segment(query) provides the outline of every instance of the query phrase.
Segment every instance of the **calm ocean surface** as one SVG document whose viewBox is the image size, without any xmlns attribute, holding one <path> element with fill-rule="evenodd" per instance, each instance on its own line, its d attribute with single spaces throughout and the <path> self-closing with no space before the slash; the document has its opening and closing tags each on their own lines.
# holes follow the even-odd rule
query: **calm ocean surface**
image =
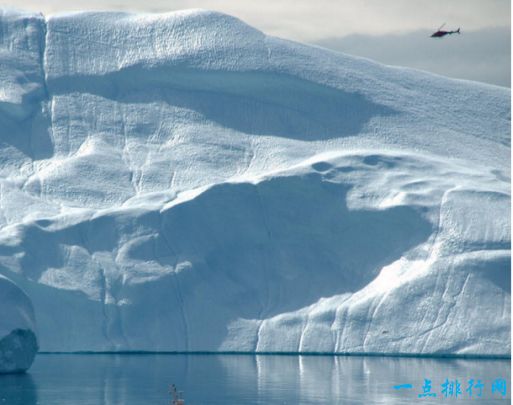
<svg viewBox="0 0 513 405">
<path fill-rule="evenodd" d="M 56 355 L 42 354 L 37 357 L 33 366 L 27 374 L 0 376 L 0 404 L 26 405 L 39 404 L 101 405 L 170 404 L 169 386 L 174 383 L 183 394 L 186 405 L 199 404 L 405 404 L 420 403 L 489 404 L 510 403 L 510 360 L 469 360 L 414 358 L 272 355 L 177 355 L 155 354 L 129 355 Z M 419 398 L 423 393 L 436 395 Z M 474 380 L 469 392 L 469 380 Z M 426 385 L 426 379 L 432 383 Z"/>
</svg>

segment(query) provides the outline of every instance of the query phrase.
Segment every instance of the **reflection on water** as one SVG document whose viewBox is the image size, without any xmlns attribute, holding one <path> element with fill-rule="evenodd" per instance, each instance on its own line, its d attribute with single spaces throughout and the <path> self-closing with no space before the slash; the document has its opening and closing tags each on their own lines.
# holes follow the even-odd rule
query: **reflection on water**
<svg viewBox="0 0 513 405">
<path fill-rule="evenodd" d="M 0 404 L 19 405 L 29 405 L 37 403 L 37 392 L 36 387 L 30 374 L 23 374 L 1 375 L 0 373 Z"/>
<path fill-rule="evenodd" d="M 469 360 L 414 358 L 320 356 L 185 355 L 146 354 L 142 355 L 39 355 L 28 374 L 0 376 L 0 403 L 19 405 L 46 404 L 100 405 L 170 404 L 168 389 L 172 382 L 184 393 L 186 405 L 199 404 L 399 404 L 448 402 L 457 404 L 496 403 L 510 403 L 510 360 Z M 446 378 L 450 381 L 458 380 L 461 384 L 461 394 L 456 398 L 445 398 L 441 391 L 441 385 Z M 476 391 L 470 399 L 467 390 L 469 379 L 480 380 L 484 385 L 482 398 L 476 397 Z M 497 379 L 504 379 L 507 383 L 507 394 L 504 398 L 500 392 L 491 393 L 492 382 Z M 432 381 L 432 391 L 437 397 L 419 398 L 426 378 Z M 411 384 L 413 388 L 393 389 L 399 384 Z"/>
</svg>

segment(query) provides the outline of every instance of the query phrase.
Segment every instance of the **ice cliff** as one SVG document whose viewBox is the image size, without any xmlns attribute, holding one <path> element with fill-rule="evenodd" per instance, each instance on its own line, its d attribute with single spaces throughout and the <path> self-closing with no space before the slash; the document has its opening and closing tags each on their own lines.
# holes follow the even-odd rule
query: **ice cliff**
<svg viewBox="0 0 513 405">
<path fill-rule="evenodd" d="M 448 354 L 505 356 L 510 354 L 510 90 L 399 68 L 270 37 L 232 17 L 214 12 L 195 10 L 159 15 L 80 13 L 46 17 L 7 10 L 0 13 L 0 273 L 12 279 L 32 299 L 42 351 L 111 351 L 122 350 Z M 5 335 L 2 325 L 19 309 L 16 302 L 5 302 L 4 290 L 0 289 L 0 338 Z M 21 294 L 19 304 L 28 302 Z"/>
</svg>

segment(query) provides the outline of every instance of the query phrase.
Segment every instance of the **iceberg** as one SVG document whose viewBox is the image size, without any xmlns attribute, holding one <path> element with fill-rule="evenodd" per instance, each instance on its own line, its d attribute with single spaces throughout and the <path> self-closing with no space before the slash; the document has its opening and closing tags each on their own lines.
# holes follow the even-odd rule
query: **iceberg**
<svg viewBox="0 0 513 405">
<path fill-rule="evenodd" d="M 97 13 L 85 12 L 48 16 L 6 10 L 0 13 L 0 273 L 16 281 L 32 300 L 41 350 L 48 352 L 105 351 L 347 353 L 498 356 L 510 356 L 510 89 L 451 79 L 411 69 L 387 66 L 365 59 L 271 37 L 230 16 L 205 10 L 189 10 L 164 14 Z M 19 305 L 2 307 L 1 326 L 19 312 Z M 16 332 L 11 338 L 34 350 L 34 337 Z M 29 324 L 1 329 L 0 337 L 17 330 L 35 331 Z"/>
<path fill-rule="evenodd" d="M 2 310 L 2 314 L 0 318 L 0 374 L 5 373 L 23 372 L 31 366 L 38 348 L 33 307 L 27 295 L 16 286 L 13 282 L 0 275 L 0 303 Z"/>
</svg>

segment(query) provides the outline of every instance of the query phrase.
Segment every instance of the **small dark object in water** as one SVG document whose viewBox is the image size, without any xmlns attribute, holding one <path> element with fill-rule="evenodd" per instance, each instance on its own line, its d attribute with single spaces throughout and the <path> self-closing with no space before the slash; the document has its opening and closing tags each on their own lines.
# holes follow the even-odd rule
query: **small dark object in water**
<svg viewBox="0 0 513 405">
<path fill-rule="evenodd" d="M 174 405 L 185 405 L 185 401 L 181 397 L 183 393 L 182 392 L 178 392 L 175 385 L 173 384 L 172 383 L 170 390 L 171 396 L 172 394 L 173 399 L 171 404 Z"/>
</svg>

